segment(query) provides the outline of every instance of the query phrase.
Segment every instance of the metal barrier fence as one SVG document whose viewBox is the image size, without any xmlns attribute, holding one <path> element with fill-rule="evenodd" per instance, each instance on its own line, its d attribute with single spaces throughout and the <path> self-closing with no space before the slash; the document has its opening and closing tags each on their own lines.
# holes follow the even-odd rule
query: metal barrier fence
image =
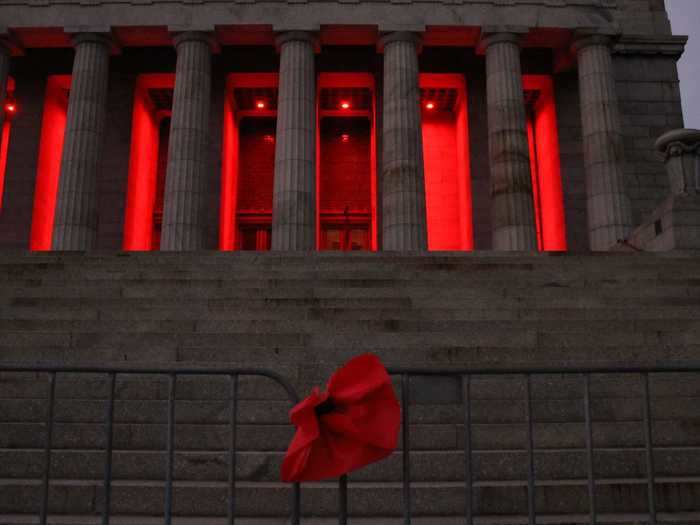
<svg viewBox="0 0 700 525">
<path fill-rule="evenodd" d="M 593 425 L 591 417 L 591 401 L 590 380 L 592 375 L 601 374 L 637 375 L 641 377 L 643 389 L 643 428 L 645 447 L 648 517 L 650 525 L 657 525 L 657 514 L 649 375 L 663 373 L 700 373 L 700 363 L 680 365 L 643 367 L 513 368 L 449 369 L 389 368 L 390 375 L 399 377 L 401 386 L 402 434 L 402 474 L 403 518 L 405 525 L 410 525 L 412 516 L 410 448 L 411 439 L 408 422 L 410 411 L 410 378 L 415 377 L 451 377 L 461 381 L 464 433 L 464 490 L 465 506 L 464 517 L 466 525 L 473 525 L 474 519 L 473 505 L 471 380 L 477 376 L 518 376 L 525 379 L 525 419 L 527 427 L 527 500 L 529 525 L 536 525 L 534 445 L 531 385 L 533 376 L 559 375 L 580 376 L 583 392 L 589 509 L 589 524 L 597 524 L 597 515 L 593 458 Z M 236 450 L 238 382 L 239 376 L 255 376 L 267 378 L 283 387 L 292 406 L 300 400 L 296 391 L 284 377 L 270 370 L 253 368 L 189 368 L 81 367 L 42 365 L 0 365 L 0 372 L 38 372 L 48 374 L 49 386 L 40 513 L 40 525 L 47 523 L 56 375 L 65 373 L 74 374 L 104 374 L 108 377 L 109 393 L 105 409 L 104 504 L 101 519 L 102 525 L 108 525 L 110 521 L 110 504 L 112 477 L 112 452 L 116 376 L 124 374 L 164 376 L 168 378 L 168 402 L 164 523 L 168 525 L 172 523 L 172 511 L 176 381 L 179 376 L 226 376 L 230 382 L 230 402 L 229 425 L 231 430 L 229 446 L 228 485 L 228 524 L 235 524 Z M 346 475 L 339 478 L 338 524 L 346 525 L 348 518 L 348 480 Z M 292 525 L 300 525 L 301 486 L 297 483 L 292 485 L 290 521 Z"/>
<path fill-rule="evenodd" d="M 105 374 L 108 379 L 108 397 L 105 408 L 105 442 L 104 477 L 103 481 L 104 501 L 101 519 L 102 525 L 109 525 L 110 515 L 112 484 L 112 456 L 115 391 L 117 375 L 151 375 L 168 377 L 165 501 L 164 510 L 164 524 L 170 525 L 172 520 L 173 470 L 175 446 L 174 440 L 175 424 L 175 391 L 178 376 L 223 376 L 229 378 L 230 388 L 229 425 L 230 429 L 228 477 L 228 496 L 227 503 L 228 523 L 233 525 L 236 519 L 235 508 L 237 434 L 238 380 L 240 376 L 255 376 L 267 378 L 283 387 L 290 401 L 290 406 L 298 403 L 299 399 L 292 385 L 282 376 L 272 371 L 255 368 L 185 368 L 80 367 L 43 365 L 25 365 L 13 366 L 0 364 L 0 372 L 36 372 L 47 373 L 49 382 L 48 403 L 46 414 L 46 437 L 44 453 L 41 505 L 39 511 L 40 525 L 47 525 L 48 503 L 52 444 L 56 378 L 56 374 Z M 293 525 L 300 525 L 300 484 L 294 483 L 292 490 L 290 520 Z"/>
</svg>

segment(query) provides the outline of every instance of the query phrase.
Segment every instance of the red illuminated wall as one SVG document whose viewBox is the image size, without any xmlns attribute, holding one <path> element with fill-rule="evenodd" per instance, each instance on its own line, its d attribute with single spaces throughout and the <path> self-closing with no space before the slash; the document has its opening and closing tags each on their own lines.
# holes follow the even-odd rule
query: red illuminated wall
<svg viewBox="0 0 700 525">
<path fill-rule="evenodd" d="M 320 185 L 319 189 L 321 213 L 343 213 L 347 207 L 349 213 L 370 213 L 371 189 L 371 151 L 370 122 L 365 118 L 324 118 L 321 123 Z"/>
<path fill-rule="evenodd" d="M 162 119 L 167 118 L 167 113 L 157 112 L 151 101 L 148 93 L 148 89 L 174 89 L 174 74 L 147 74 L 139 76 L 137 80 L 132 118 L 132 128 L 127 197 L 125 215 L 123 249 L 133 251 L 146 251 L 159 248 L 159 237 L 154 234 L 154 213 L 157 207 L 159 152 L 167 147 L 160 144 L 161 126 Z"/>
<path fill-rule="evenodd" d="M 247 118 L 240 123 L 239 134 L 239 159 L 238 210 L 241 211 L 271 214 L 272 210 L 275 149 L 275 118 Z"/>
<path fill-rule="evenodd" d="M 458 92 L 456 105 L 452 111 L 442 111 L 439 107 L 429 107 L 430 100 L 422 100 L 422 123 L 428 240 L 428 250 L 473 250 L 472 211 L 468 145 L 469 141 L 467 125 L 466 90 L 464 79 L 461 75 L 445 74 L 420 74 L 420 89 L 450 89 Z"/>
<path fill-rule="evenodd" d="M 53 226 L 62 152 L 71 77 L 67 75 L 48 76 L 44 105 L 34 201 L 30 241 L 30 250 L 51 250 Z"/>
<path fill-rule="evenodd" d="M 10 136 L 11 124 L 11 120 L 15 114 L 11 114 L 4 108 L 0 107 L 0 111 L 5 111 L 5 115 L 3 127 L 0 131 L 0 208 L 2 210 L 4 190 L 4 184 Z M 6 86 L 7 97 L 6 98 L 6 106 L 13 98 L 15 87 L 14 79 L 9 77 Z"/>
<path fill-rule="evenodd" d="M 565 221 L 560 166 L 559 143 L 552 77 L 544 75 L 524 75 L 523 86 L 526 91 L 539 91 L 533 114 L 529 116 L 528 131 L 533 182 L 533 200 L 538 232 L 538 246 L 540 250 L 551 251 L 563 251 L 567 249 Z"/>
</svg>

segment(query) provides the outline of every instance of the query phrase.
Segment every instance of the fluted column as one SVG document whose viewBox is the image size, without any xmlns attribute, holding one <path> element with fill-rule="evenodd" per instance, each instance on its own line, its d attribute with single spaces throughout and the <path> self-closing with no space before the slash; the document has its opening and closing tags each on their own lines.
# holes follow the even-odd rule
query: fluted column
<svg viewBox="0 0 700 525">
<path fill-rule="evenodd" d="M 5 111 L 4 107 L 7 94 L 7 89 L 9 70 L 10 54 L 9 50 L 0 39 L 0 133 L 3 128 L 5 116 Z"/>
<path fill-rule="evenodd" d="M 578 37 L 574 45 L 577 53 L 586 181 L 589 242 L 591 250 L 602 251 L 610 249 L 621 239 L 626 239 L 632 226 L 630 201 L 625 192 L 624 174 L 625 168 L 623 137 L 611 57 L 611 38 L 600 35 Z"/>
<path fill-rule="evenodd" d="M 176 75 L 169 138 L 168 159 L 164 194 L 163 217 L 160 246 L 162 251 L 187 251 L 203 249 L 205 245 L 205 200 L 209 170 L 208 143 L 211 88 L 211 49 L 209 36 L 202 32 L 184 32 L 175 37 L 174 41 L 177 53 Z"/>
<path fill-rule="evenodd" d="M 52 241 L 52 249 L 57 250 L 85 250 L 94 247 L 97 227 L 96 181 L 99 170 L 104 136 L 109 70 L 110 40 L 104 34 L 84 33 L 73 37 L 75 53 L 65 129 Z"/>
<path fill-rule="evenodd" d="M 498 32 L 486 36 L 483 42 L 486 54 L 489 154 L 491 180 L 492 246 L 494 250 L 513 251 L 532 251 L 537 249 L 537 237 L 533 206 L 533 199 L 527 127 L 520 58 L 520 35 L 514 33 Z"/>
<path fill-rule="evenodd" d="M 280 63 L 273 203 L 272 250 L 313 250 L 316 246 L 316 97 L 314 61 L 315 41 L 310 33 L 294 31 L 280 34 L 276 42 L 280 52 Z"/>
<path fill-rule="evenodd" d="M 427 251 L 427 237 L 424 170 L 419 87 L 418 78 L 418 48 L 421 42 L 417 34 L 409 32 L 395 32 L 384 37 L 380 43 L 384 52 L 383 125 L 382 185 L 383 203 L 382 212 L 383 250 L 388 251 Z"/>
</svg>

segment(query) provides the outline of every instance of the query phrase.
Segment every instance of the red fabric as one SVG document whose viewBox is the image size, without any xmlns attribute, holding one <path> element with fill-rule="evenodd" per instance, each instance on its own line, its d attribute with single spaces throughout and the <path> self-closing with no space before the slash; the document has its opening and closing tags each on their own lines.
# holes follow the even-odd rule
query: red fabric
<svg viewBox="0 0 700 525">
<path fill-rule="evenodd" d="M 314 481 L 336 477 L 378 461 L 390 455 L 397 445 L 401 417 L 400 408 L 387 371 L 376 356 L 367 353 L 351 360 L 331 377 L 325 393 L 315 388 L 310 395 L 291 410 L 290 419 L 297 429 L 283 462 L 281 475 L 283 481 Z M 327 407 L 330 402 L 332 407 L 327 413 L 317 416 L 316 408 L 323 404 Z"/>
</svg>

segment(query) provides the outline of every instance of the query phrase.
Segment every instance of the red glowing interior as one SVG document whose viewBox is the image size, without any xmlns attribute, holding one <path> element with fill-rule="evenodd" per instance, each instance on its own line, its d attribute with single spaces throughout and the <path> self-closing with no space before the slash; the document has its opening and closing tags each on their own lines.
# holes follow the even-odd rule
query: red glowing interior
<svg viewBox="0 0 700 525">
<path fill-rule="evenodd" d="M 361 73 L 322 73 L 318 81 L 317 172 L 318 248 L 323 249 L 377 249 L 375 88 L 372 75 Z M 277 74 L 231 74 L 227 82 L 222 155 L 222 173 L 219 247 L 223 250 L 242 249 L 264 250 L 270 247 L 275 138 Z M 421 74 L 420 78 L 429 250 L 473 250 L 472 212 L 466 86 L 462 74 Z M 173 92 L 173 74 L 151 74 L 138 77 L 134 103 L 123 247 L 126 251 L 158 249 L 159 245 L 167 155 L 169 110 L 154 102 L 152 92 Z M 528 130 L 539 250 L 567 250 L 553 82 L 548 75 L 525 75 L 524 90 L 538 93 L 528 108 Z M 31 250 L 50 250 L 70 81 L 70 75 L 48 77 L 42 125 L 30 243 Z M 0 150 L 0 197 L 9 141 L 10 121 L 3 126 Z M 244 108 L 233 94 L 238 90 L 266 94 L 252 98 Z M 7 91 L 15 90 L 12 81 Z"/>
<path fill-rule="evenodd" d="M 556 111 L 552 77 L 545 75 L 524 75 L 523 80 L 523 87 L 526 92 L 536 92 L 537 96 L 528 108 L 528 130 L 533 188 L 533 200 L 538 236 L 538 249 L 546 251 L 563 251 L 567 250 L 566 232 L 561 175 Z"/>
<path fill-rule="evenodd" d="M 57 195 L 64 135 L 71 78 L 69 75 L 56 75 L 48 77 L 44 103 L 35 191 L 30 240 L 30 250 L 50 250 L 51 248 L 55 208 Z"/>
<path fill-rule="evenodd" d="M 126 209 L 124 226 L 123 249 L 133 251 L 145 251 L 158 249 L 160 244 L 160 225 L 162 217 L 165 176 L 167 165 L 167 146 L 168 142 L 170 109 L 162 101 L 174 87 L 174 74 L 144 74 L 137 78 L 134 100 Z"/>
<path fill-rule="evenodd" d="M 473 250 L 472 208 L 469 157 L 469 145 L 466 84 L 462 75 L 452 74 L 420 74 L 420 83 L 423 112 L 422 123 L 428 239 L 428 248 L 432 251 Z"/>
<path fill-rule="evenodd" d="M 275 148 L 276 104 L 276 92 L 278 84 L 278 75 L 274 73 L 238 74 L 227 75 L 224 115 L 219 243 L 219 250 L 269 250 L 271 243 L 271 222 Z"/>
<path fill-rule="evenodd" d="M 376 218 L 376 193 L 375 90 L 373 77 L 365 73 L 325 73 L 320 75 L 318 87 L 317 174 L 317 223 L 318 247 L 322 250 L 377 250 Z"/>
<path fill-rule="evenodd" d="M 15 89 L 15 84 L 14 79 L 10 77 L 7 81 L 6 87 L 7 99 L 8 101 L 5 105 L 4 111 L 6 113 L 2 129 L 0 131 L 0 209 L 2 209 L 3 204 L 4 184 L 8 153 L 11 127 L 11 118 L 16 114 L 17 108 L 16 103 L 11 102 Z"/>
</svg>

